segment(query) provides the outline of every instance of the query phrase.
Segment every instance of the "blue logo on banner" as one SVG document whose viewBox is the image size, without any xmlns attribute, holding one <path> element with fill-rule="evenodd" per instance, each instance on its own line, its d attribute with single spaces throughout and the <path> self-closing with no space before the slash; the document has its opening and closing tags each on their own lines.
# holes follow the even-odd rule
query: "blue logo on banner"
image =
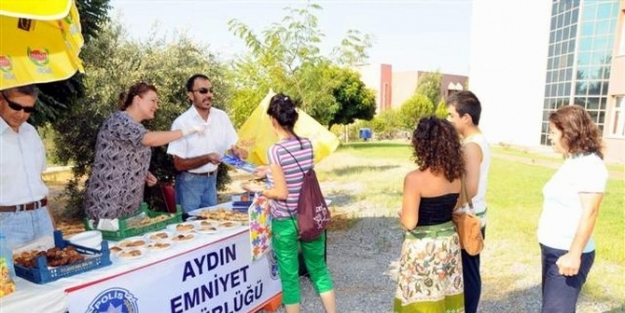
<svg viewBox="0 0 625 313">
<path fill-rule="evenodd" d="M 122 288 L 110 288 L 101 293 L 91 302 L 86 313 L 138 313 L 137 298 L 127 290 Z"/>
</svg>

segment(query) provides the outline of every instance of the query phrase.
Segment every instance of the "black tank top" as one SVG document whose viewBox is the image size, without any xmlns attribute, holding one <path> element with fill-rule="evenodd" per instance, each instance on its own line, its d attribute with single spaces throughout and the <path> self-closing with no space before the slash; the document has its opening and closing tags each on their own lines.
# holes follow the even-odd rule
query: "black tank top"
<svg viewBox="0 0 625 313">
<path fill-rule="evenodd" d="M 451 193 L 434 197 L 422 197 L 420 201 L 417 227 L 418 226 L 425 226 L 441 224 L 452 220 L 452 212 L 458 200 L 459 193 Z"/>
</svg>

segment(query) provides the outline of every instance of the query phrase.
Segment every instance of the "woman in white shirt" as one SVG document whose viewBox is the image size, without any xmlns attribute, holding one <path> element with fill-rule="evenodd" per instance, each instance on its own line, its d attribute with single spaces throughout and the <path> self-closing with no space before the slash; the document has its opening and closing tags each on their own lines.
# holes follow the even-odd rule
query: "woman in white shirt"
<svg viewBox="0 0 625 313">
<path fill-rule="evenodd" d="M 576 301 L 593 263 L 595 255 L 595 243 L 591 236 L 595 225 L 608 177 L 608 171 L 602 160 L 603 156 L 600 132 L 588 113 L 581 106 L 571 105 L 560 108 L 549 116 L 549 139 L 555 151 L 561 153 L 565 159 L 564 163 L 546 184 L 543 189 L 544 202 L 538 228 L 538 239 L 541 247 L 542 259 L 542 313 L 575 312 Z"/>
</svg>

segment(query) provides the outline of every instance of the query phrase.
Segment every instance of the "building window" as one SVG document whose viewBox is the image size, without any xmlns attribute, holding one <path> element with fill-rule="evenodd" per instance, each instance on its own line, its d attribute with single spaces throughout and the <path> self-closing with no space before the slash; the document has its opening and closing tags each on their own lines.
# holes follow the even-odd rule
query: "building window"
<svg viewBox="0 0 625 313">
<path fill-rule="evenodd" d="M 610 130 L 612 136 L 621 137 L 625 137 L 625 96 L 617 96 L 613 112 Z"/>
</svg>

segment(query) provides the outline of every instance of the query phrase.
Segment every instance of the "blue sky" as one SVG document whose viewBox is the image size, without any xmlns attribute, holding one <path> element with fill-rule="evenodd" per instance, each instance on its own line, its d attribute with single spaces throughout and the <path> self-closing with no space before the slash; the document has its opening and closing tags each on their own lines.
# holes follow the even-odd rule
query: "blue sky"
<svg viewBox="0 0 625 313">
<path fill-rule="evenodd" d="M 370 62 L 391 64 L 394 71 L 409 70 L 434 70 L 439 69 L 444 73 L 468 75 L 471 7 L 471 0 L 374 0 L 339 0 L 329 1 L 313 1 L 322 6 L 323 10 L 317 14 L 320 28 L 325 35 L 321 50 L 326 54 L 342 40 L 349 29 L 356 29 L 374 37 L 373 47 L 369 50 Z M 119 15 L 130 36 L 136 39 L 145 39 L 155 27 L 160 35 L 172 36 L 175 31 L 182 31 L 198 42 L 209 46 L 210 50 L 226 59 L 236 54 L 247 52 L 243 42 L 228 30 L 227 22 L 232 19 L 238 19 L 259 33 L 269 25 L 282 19 L 286 13 L 283 8 L 288 6 L 299 8 L 305 6 L 305 1 L 227 0 L 111 0 L 113 15 Z"/>
</svg>

